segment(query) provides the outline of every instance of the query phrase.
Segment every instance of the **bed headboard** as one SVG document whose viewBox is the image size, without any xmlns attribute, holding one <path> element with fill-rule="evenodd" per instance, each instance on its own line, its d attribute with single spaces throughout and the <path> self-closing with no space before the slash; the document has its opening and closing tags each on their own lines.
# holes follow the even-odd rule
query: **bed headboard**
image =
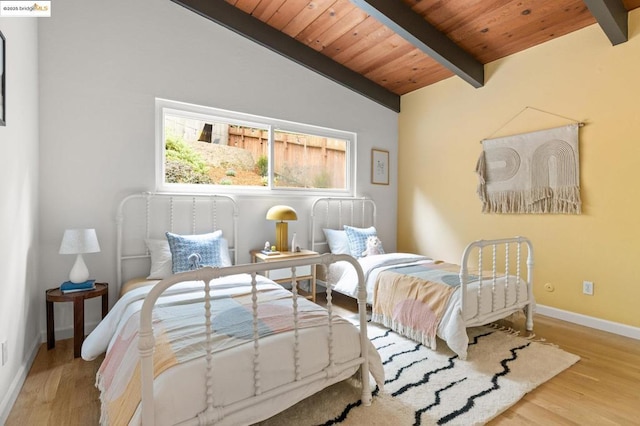
<svg viewBox="0 0 640 426">
<path fill-rule="evenodd" d="M 146 238 L 159 239 L 165 238 L 165 231 L 181 234 L 196 234 L 209 233 L 220 229 L 228 241 L 230 255 L 233 263 L 237 265 L 238 219 L 238 208 L 234 199 L 224 195 L 200 195 L 144 192 L 127 196 L 119 204 L 116 217 L 117 229 L 117 281 L 119 288 L 126 280 L 136 277 L 143 277 L 148 275 L 150 264 L 150 255 L 145 243 Z"/>
<path fill-rule="evenodd" d="M 311 214 L 311 250 L 323 253 L 330 251 L 324 234 L 322 228 L 337 229 L 342 229 L 344 225 L 359 227 L 367 227 L 376 225 L 376 206 L 373 200 L 365 197 L 357 198 L 342 198 L 326 197 L 317 199 L 312 203 Z"/>
</svg>

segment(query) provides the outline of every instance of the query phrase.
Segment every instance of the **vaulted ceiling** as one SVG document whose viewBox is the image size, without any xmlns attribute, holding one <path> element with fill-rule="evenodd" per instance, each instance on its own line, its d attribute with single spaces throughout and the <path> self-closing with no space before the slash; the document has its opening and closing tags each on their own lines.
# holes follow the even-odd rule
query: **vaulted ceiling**
<svg viewBox="0 0 640 426">
<path fill-rule="evenodd" d="M 400 111 L 400 96 L 455 75 L 477 88 L 485 85 L 484 64 L 488 63 L 593 24 L 597 22 L 613 46 L 628 40 L 628 12 L 640 6 L 640 0 L 171 0 L 335 81 L 395 111 Z"/>
</svg>

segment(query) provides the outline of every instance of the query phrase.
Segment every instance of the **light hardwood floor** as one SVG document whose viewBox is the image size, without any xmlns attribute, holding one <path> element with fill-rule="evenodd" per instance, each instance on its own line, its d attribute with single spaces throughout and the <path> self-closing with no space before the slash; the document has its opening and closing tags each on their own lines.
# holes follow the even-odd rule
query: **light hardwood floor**
<svg viewBox="0 0 640 426">
<path fill-rule="evenodd" d="M 640 341 L 619 336 L 538 315 L 535 319 L 535 335 L 581 357 L 578 363 L 532 391 L 516 404 L 491 422 L 494 425 L 640 425 Z M 8 419 L 7 426 L 24 425 L 96 425 L 99 419 L 98 393 L 94 385 L 96 373 L 102 358 L 89 362 L 73 358 L 73 340 L 57 341 L 55 350 L 47 351 L 45 343 L 41 346 L 24 385 Z M 358 310 L 354 300 L 336 295 L 334 299 L 337 313 L 343 315 L 351 315 Z M 510 325 L 517 329 L 522 329 L 523 325 L 519 322 Z"/>
</svg>

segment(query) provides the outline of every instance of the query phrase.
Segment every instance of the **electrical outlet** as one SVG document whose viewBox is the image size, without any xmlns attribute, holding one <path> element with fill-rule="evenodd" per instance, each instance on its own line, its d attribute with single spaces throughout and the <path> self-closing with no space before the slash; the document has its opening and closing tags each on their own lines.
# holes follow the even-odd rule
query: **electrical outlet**
<svg viewBox="0 0 640 426">
<path fill-rule="evenodd" d="M 8 354 L 7 341 L 5 341 L 1 343 L 1 365 L 4 366 L 8 361 Z"/>
<path fill-rule="evenodd" d="M 583 281 L 583 294 L 588 295 L 593 295 L 594 293 L 594 283 L 590 281 Z"/>
</svg>

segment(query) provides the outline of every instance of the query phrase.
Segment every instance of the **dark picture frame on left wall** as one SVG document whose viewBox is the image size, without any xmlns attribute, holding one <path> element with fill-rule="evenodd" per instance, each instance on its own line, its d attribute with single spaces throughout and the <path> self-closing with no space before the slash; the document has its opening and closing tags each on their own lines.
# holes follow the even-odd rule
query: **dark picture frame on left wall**
<svg viewBox="0 0 640 426">
<path fill-rule="evenodd" d="M 4 36 L 0 30 L 0 126 L 6 126 L 6 44 Z"/>
</svg>

